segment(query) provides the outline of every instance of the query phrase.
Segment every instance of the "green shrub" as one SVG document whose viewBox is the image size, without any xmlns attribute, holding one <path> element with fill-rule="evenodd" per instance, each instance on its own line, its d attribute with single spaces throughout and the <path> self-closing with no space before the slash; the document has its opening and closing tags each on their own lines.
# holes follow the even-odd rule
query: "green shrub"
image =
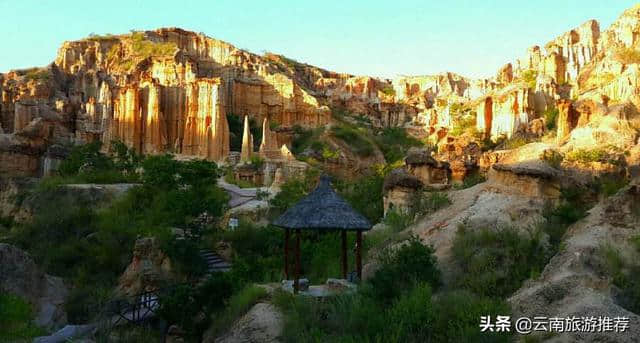
<svg viewBox="0 0 640 343">
<path fill-rule="evenodd" d="M 556 127 L 557 118 L 559 114 L 559 112 L 557 108 L 548 108 L 544 111 L 543 116 L 545 120 L 546 129 L 550 131 L 555 129 Z"/>
<path fill-rule="evenodd" d="M 590 150 L 584 149 L 579 149 L 571 151 L 566 154 L 566 158 L 568 161 L 577 162 L 587 163 L 596 162 L 605 162 L 609 159 L 609 155 L 605 149 L 591 149 Z"/>
<path fill-rule="evenodd" d="M 310 297 L 297 297 L 278 290 L 273 297 L 273 303 L 281 309 L 284 315 L 284 323 L 283 338 L 285 342 L 317 341 L 322 342 L 508 342 L 512 336 L 501 333 L 482 333 L 478 328 L 480 316 L 509 315 L 510 310 L 507 304 L 502 301 L 478 297 L 467 292 L 453 292 L 432 296 L 432 290 L 439 281 L 439 274 L 432 269 L 420 270 L 423 263 L 434 267 L 433 256 L 419 243 L 414 242 L 399 251 L 406 250 L 390 265 L 385 265 L 384 270 L 376 273 L 388 285 L 384 287 L 388 297 L 381 297 L 375 290 L 380 289 L 368 283 L 363 284 L 356 293 L 344 294 L 322 301 L 318 301 Z M 390 270 L 400 280 L 395 287 L 391 286 L 396 279 L 390 277 Z M 382 282 L 378 278 L 375 282 Z"/>
<path fill-rule="evenodd" d="M 225 182 L 230 183 L 228 184 L 233 184 L 241 188 L 255 188 L 259 186 L 255 184 L 252 181 L 239 179 L 235 179 L 233 171 L 230 168 L 225 174 L 224 178 Z"/>
<path fill-rule="evenodd" d="M 430 339 L 423 341 L 442 342 L 511 342 L 511 335 L 507 333 L 493 332 L 481 332 L 478 327 L 481 316 L 485 316 L 489 315 L 494 319 L 499 315 L 508 315 L 512 312 L 509 306 L 505 301 L 491 297 L 481 297 L 464 290 L 455 290 L 438 295 L 433 302 L 433 313 L 436 314 L 431 324 L 429 335 Z"/>
<path fill-rule="evenodd" d="M 412 224 L 413 220 L 413 216 L 406 213 L 402 213 L 396 210 L 397 209 L 393 209 L 388 211 L 385 217 L 383 218 L 382 222 L 388 227 L 391 232 L 396 233 L 402 231 Z"/>
<path fill-rule="evenodd" d="M 563 161 L 564 159 L 564 155 L 555 150 L 549 149 L 543 152 L 540 157 L 542 161 L 543 161 L 550 166 L 556 169 L 560 169 Z"/>
<path fill-rule="evenodd" d="M 453 128 L 450 133 L 451 135 L 455 136 L 459 136 L 463 134 L 468 132 L 472 132 L 475 128 L 476 124 L 476 120 L 475 116 L 471 115 L 461 115 L 454 119 L 454 123 Z"/>
<path fill-rule="evenodd" d="M 425 145 L 421 141 L 407 134 L 406 130 L 400 127 L 384 128 L 380 133 L 374 136 L 374 141 L 382 152 L 387 163 L 391 164 L 395 162 L 400 161 L 404 158 L 411 147 L 417 147 Z"/>
<path fill-rule="evenodd" d="M 384 168 L 378 168 L 374 172 L 363 176 L 354 180 L 344 180 L 336 179 L 333 184 L 335 188 L 350 204 L 357 211 L 369 219 L 371 223 L 376 223 L 380 221 L 383 215 L 383 184 L 385 175 L 388 171 Z"/>
<path fill-rule="evenodd" d="M 486 177 L 479 173 L 473 173 L 471 174 L 466 176 L 463 180 L 462 184 L 457 185 L 453 185 L 455 189 L 465 189 L 469 188 L 486 181 Z"/>
<path fill-rule="evenodd" d="M 640 309 L 640 280 L 636 277 L 640 271 L 640 264 L 634 259 L 629 259 L 624 257 L 619 250 L 610 244 L 602 244 L 597 251 L 599 256 L 599 268 L 601 272 L 609 277 L 612 283 L 620 289 L 620 294 L 616 297 L 620 305 L 630 311 L 637 313 Z M 640 252 L 640 239 L 635 238 L 636 254 Z"/>
<path fill-rule="evenodd" d="M 361 133 L 356 128 L 344 125 L 336 125 L 331 128 L 331 133 L 337 138 L 348 144 L 355 154 L 365 157 L 370 156 L 374 153 L 374 148 L 372 143 Z"/>
<path fill-rule="evenodd" d="M 381 265 L 374 275 L 368 281 L 367 293 L 371 294 L 371 297 L 382 303 L 389 303 L 398 298 L 403 290 L 409 289 L 414 286 L 419 282 L 428 282 L 433 288 L 437 288 L 441 282 L 440 272 L 437 267 L 436 257 L 432 255 L 434 251 L 432 247 L 423 245 L 418 238 L 413 237 L 397 251 L 393 252 L 387 249 L 381 259 Z"/>
<path fill-rule="evenodd" d="M 131 34 L 132 46 L 132 52 L 135 57 L 141 60 L 151 57 L 165 56 L 172 55 L 177 49 L 177 44 L 170 42 L 164 43 L 160 43 L 151 41 L 146 38 L 144 33 L 140 32 L 134 32 Z"/>
<path fill-rule="evenodd" d="M 411 217 L 415 219 L 422 216 L 432 213 L 442 208 L 451 204 L 446 193 L 436 192 L 419 192 L 414 195 L 411 201 L 412 206 L 410 213 Z"/>
<path fill-rule="evenodd" d="M 333 150 L 325 146 L 325 147 L 322 148 L 322 156 L 324 160 L 334 160 L 340 157 L 339 151 L 335 150 Z"/>
<path fill-rule="evenodd" d="M 139 181 L 136 173 L 136 169 L 139 165 L 141 158 L 134 150 L 126 147 L 122 142 L 114 141 L 111 144 L 111 152 L 115 154 L 113 158 L 101 152 L 102 144 L 99 140 L 88 144 L 75 146 L 74 145 L 69 156 L 60 165 L 58 172 L 63 178 L 56 180 L 62 183 L 102 183 L 106 184 L 110 183 L 133 182 Z"/>
<path fill-rule="evenodd" d="M 222 234 L 221 239 L 230 243 L 233 248 L 235 254 L 234 258 L 234 272 L 238 279 L 255 282 L 268 282 L 281 280 L 283 269 L 282 263 L 283 259 L 283 249 L 284 235 L 282 229 L 270 226 L 264 227 L 259 227 L 253 224 L 241 220 L 239 225 L 234 231 L 227 231 Z M 291 251 L 293 251 L 293 239 L 291 242 Z"/>
<path fill-rule="evenodd" d="M 35 317 L 31 306 L 23 299 L 17 296 L 8 293 L 0 292 L 0 340 L 9 342 L 24 341 L 30 341 L 36 336 L 44 335 L 44 331 L 36 326 L 33 321 Z"/>
<path fill-rule="evenodd" d="M 486 228 L 471 229 L 463 225 L 459 227 L 453 242 L 452 252 L 456 263 L 461 269 L 454 282 L 458 287 L 469 290 L 480 295 L 505 298 L 520 287 L 523 281 L 541 272 L 551 255 L 544 243 L 541 230 L 533 230 L 526 234 L 522 234 L 513 228 L 490 229 Z"/>
<path fill-rule="evenodd" d="M 28 70 L 27 71 L 24 76 L 26 80 L 31 81 L 46 81 L 50 79 L 51 75 L 50 71 L 46 69 L 33 68 Z"/>
<path fill-rule="evenodd" d="M 593 187 L 596 191 L 596 192 L 601 193 L 608 197 L 614 195 L 621 189 L 625 187 L 629 182 L 626 178 L 622 177 L 606 176 L 597 178 L 594 182 Z"/>
<path fill-rule="evenodd" d="M 640 63 L 640 51 L 632 47 L 621 47 L 615 50 L 614 59 L 623 64 L 635 64 Z"/>
<path fill-rule="evenodd" d="M 232 295 L 233 289 L 233 283 L 227 273 L 213 273 L 201 287 L 195 288 L 190 285 L 180 285 L 167 291 L 159 299 L 160 306 L 157 311 L 158 317 L 165 321 L 170 325 L 176 324 L 182 328 L 185 332 L 187 337 L 198 340 L 209 325 L 208 317 L 213 313 L 223 309 L 227 299 Z M 196 320 L 201 313 L 205 315 L 202 320 Z"/>
<path fill-rule="evenodd" d="M 508 150 L 512 149 L 516 149 L 529 143 L 530 143 L 530 140 L 523 137 L 515 137 L 515 136 L 505 140 L 502 144 L 502 148 Z"/>
<path fill-rule="evenodd" d="M 284 183 L 281 187 L 281 191 L 276 196 L 270 200 L 270 210 L 274 217 L 283 213 L 287 209 L 297 202 L 314 189 L 317 184 L 319 173 L 314 170 L 308 170 L 304 175 L 291 178 Z"/>
<path fill-rule="evenodd" d="M 95 141 L 88 144 L 74 146 L 70 154 L 60 165 L 58 171 L 62 176 L 77 175 L 81 170 L 81 168 L 91 168 L 99 170 L 113 169 L 113 164 L 110 158 L 101 152 L 102 143 L 99 141 Z"/>
<path fill-rule="evenodd" d="M 109 33 L 103 35 L 99 35 L 94 33 L 90 33 L 88 38 L 86 38 L 90 41 L 99 41 L 112 40 L 118 38 L 114 35 Z"/>
<path fill-rule="evenodd" d="M 189 279 L 195 279 L 204 275 L 207 267 L 206 263 L 199 253 L 199 251 L 197 243 L 189 239 L 179 239 L 173 236 L 164 240 L 161 247 L 162 251 L 170 258 L 176 268 L 176 272 L 187 277 Z"/>
<path fill-rule="evenodd" d="M 533 89 L 536 85 L 536 81 L 538 73 L 537 70 L 530 69 L 522 72 L 521 77 L 522 80 L 526 83 L 528 87 Z"/>
<path fill-rule="evenodd" d="M 395 96 L 396 94 L 395 90 L 394 90 L 393 86 L 389 85 L 390 86 L 386 86 L 380 91 L 386 95 L 391 96 Z"/>
<path fill-rule="evenodd" d="M 248 285 L 238 292 L 233 294 L 226 302 L 223 310 L 213 316 L 213 323 L 208 334 L 217 336 L 232 326 L 235 321 L 243 315 L 262 299 L 266 298 L 268 294 L 264 288 L 253 285 Z"/>
<path fill-rule="evenodd" d="M 220 217 L 227 202 L 227 194 L 216 186 L 217 168 L 215 164 L 205 161 L 178 162 L 169 156 L 152 156 L 143 161 L 145 171 L 142 176 L 142 185 L 132 188 L 124 195 L 100 209 L 94 209 L 85 205 L 94 202 L 88 193 L 79 193 L 55 186 L 39 186 L 32 197 L 37 210 L 31 222 L 18 226 L 10 242 L 28 251 L 48 273 L 65 277 L 75 288 L 66 305 L 71 319 L 79 323 L 89 321 L 91 313 L 85 305 L 99 305 L 95 300 L 101 298 L 94 293 L 99 288 L 114 285 L 118 277 L 131 261 L 131 253 L 136 239 L 141 236 L 155 236 L 171 258 L 175 270 L 183 272 L 185 277 L 196 277 L 202 273 L 201 261 L 194 243 L 173 241 L 169 227 L 188 227 L 195 217 L 206 211 L 213 217 Z M 102 156 L 91 150 L 88 159 L 103 160 Z M 110 167 L 117 163 L 112 160 L 107 160 Z M 77 161 L 73 160 L 67 165 L 72 166 Z M 87 298 L 94 299 L 87 304 Z"/>
</svg>

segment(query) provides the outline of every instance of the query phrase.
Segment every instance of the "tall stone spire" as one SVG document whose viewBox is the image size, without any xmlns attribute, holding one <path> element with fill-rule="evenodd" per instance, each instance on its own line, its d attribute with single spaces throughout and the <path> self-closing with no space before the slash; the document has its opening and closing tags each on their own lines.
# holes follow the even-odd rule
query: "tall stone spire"
<svg viewBox="0 0 640 343">
<path fill-rule="evenodd" d="M 242 145 L 241 152 L 241 161 L 250 161 L 253 151 L 253 147 L 252 136 L 250 132 L 249 123 L 249 118 L 245 114 L 244 121 L 244 125 Z"/>
<path fill-rule="evenodd" d="M 223 110 L 223 107 L 220 102 L 220 97 L 218 96 L 219 86 L 218 84 L 213 92 L 212 101 L 212 107 L 213 113 L 211 121 L 207 128 L 207 158 L 216 161 L 223 161 L 229 154 L 229 129 L 226 115 Z"/>
<path fill-rule="evenodd" d="M 277 142 L 273 132 L 270 129 L 268 121 L 266 117 L 263 121 L 262 132 L 262 140 L 259 151 L 261 157 L 266 158 L 279 158 L 279 150 L 277 146 Z"/>
</svg>

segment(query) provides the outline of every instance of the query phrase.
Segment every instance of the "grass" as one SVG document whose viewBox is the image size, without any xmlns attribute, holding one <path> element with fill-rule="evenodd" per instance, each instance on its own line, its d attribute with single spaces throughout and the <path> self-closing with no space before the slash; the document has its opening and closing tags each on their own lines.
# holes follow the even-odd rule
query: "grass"
<svg viewBox="0 0 640 343">
<path fill-rule="evenodd" d="M 126 71 L 130 70 L 141 61 L 153 57 L 157 57 L 172 56 L 178 49 L 177 44 L 170 42 L 155 42 L 148 40 L 143 32 L 137 32 L 133 31 L 130 36 L 130 53 L 120 57 L 122 47 L 118 44 L 111 47 L 106 56 L 108 61 Z M 94 41 L 101 41 L 117 39 L 119 37 L 108 34 L 104 36 L 93 35 L 87 39 Z"/>
<path fill-rule="evenodd" d="M 24 76 L 26 80 L 39 81 L 47 81 L 51 77 L 51 73 L 46 69 L 33 68 L 28 70 L 27 71 Z"/>
<path fill-rule="evenodd" d="M 548 131 L 554 130 L 556 127 L 557 118 L 559 114 L 559 112 L 557 108 L 547 108 L 543 113 L 543 119 L 544 117 L 546 127 Z"/>
<path fill-rule="evenodd" d="M 616 77 L 613 73 L 607 72 L 603 72 L 605 73 L 597 74 L 594 75 L 590 73 L 588 81 L 585 86 L 586 89 L 593 89 L 605 86 L 610 83 L 617 78 Z"/>
<path fill-rule="evenodd" d="M 87 40 L 92 41 L 96 41 L 98 42 L 110 40 L 117 39 L 117 36 L 114 35 L 109 33 L 103 35 L 99 35 L 94 33 L 90 33 L 88 38 L 87 39 Z"/>
<path fill-rule="evenodd" d="M 375 142 L 383 154 L 387 163 L 391 164 L 403 160 L 411 147 L 420 147 L 425 145 L 421 141 L 407 134 L 406 129 L 399 127 L 394 127 L 392 128 L 386 128 L 373 137 Z"/>
<path fill-rule="evenodd" d="M 91 294 L 97 305 L 104 294 L 102 288 L 113 286 L 119 276 L 131 260 L 131 251 L 137 238 L 143 236 L 153 236 L 157 238 L 164 251 L 172 260 L 173 270 L 186 279 L 197 277 L 202 271 L 198 267 L 197 247 L 176 241 L 170 233 L 169 227 L 190 227 L 198 215 L 206 211 L 213 217 L 220 217 L 228 196 L 215 186 L 218 170 L 214 163 L 203 161 L 178 162 L 168 155 L 148 157 L 138 164 L 128 166 L 128 161 L 98 153 L 92 148 L 84 147 L 63 163 L 65 177 L 44 180 L 28 197 L 37 210 L 31 221 L 15 227 L 10 242 L 28 251 L 38 264 L 50 274 L 62 276 L 73 285 L 73 293 L 66 305 L 69 310 L 68 315 L 72 322 L 81 323 L 91 320 L 83 294 Z M 85 206 L 95 201 L 95 194 L 71 192 L 67 189 L 58 187 L 61 183 L 81 177 L 80 167 L 91 163 L 112 168 L 143 168 L 144 172 L 139 179 L 141 185 L 131 189 L 124 195 L 100 209 Z"/>
<path fill-rule="evenodd" d="M 460 267 L 460 271 L 456 277 L 455 286 L 469 290 L 474 293 L 491 297 L 506 298 L 519 288 L 525 280 L 540 273 L 552 255 L 544 243 L 543 239 L 542 230 L 537 229 L 522 233 L 515 228 L 509 227 L 495 229 L 487 228 L 471 228 L 461 224 L 456 233 L 453 243 L 452 251 L 456 264 Z"/>
<path fill-rule="evenodd" d="M 567 153 L 566 156 L 566 160 L 573 162 L 591 163 L 596 162 L 606 162 L 609 156 L 606 150 L 597 148 L 595 149 L 577 149 Z"/>
<path fill-rule="evenodd" d="M 640 265 L 635 258 L 630 258 L 625 256 L 615 247 L 610 244 L 601 244 L 597 251 L 600 271 L 607 276 L 608 276 L 612 283 L 620 289 L 619 294 L 617 298 L 619 305 L 630 311 L 637 313 L 640 311 L 640 280 L 636 277 L 640 271 Z M 635 256 L 640 252 L 640 240 L 638 236 L 632 239 L 632 243 L 635 243 Z"/>
<path fill-rule="evenodd" d="M 394 90 L 393 86 L 389 85 L 390 86 L 385 86 L 382 90 L 381 88 L 381 92 L 388 96 L 395 96 L 396 94 L 395 90 Z"/>
<path fill-rule="evenodd" d="M 469 188 L 486 181 L 486 177 L 479 173 L 473 173 L 471 174 L 466 176 L 463 180 L 462 184 L 455 184 L 453 188 L 457 190 Z"/>
<path fill-rule="evenodd" d="M 540 159 L 550 166 L 556 169 L 560 169 L 563 161 L 564 159 L 564 155 L 557 151 L 555 150 L 550 149 L 546 150 L 541 154 Z"/>
<path fill-rule="evenodd" d="M 235 179 L 233 172 L 229 169 L 225 174 L 224 178 L 225 182 L 230 183 L 228 184 L 233 184 L 241 188 L 254 188 L 258 186 L 251 181 Z"/>
<path fill-rule="evenodd" d="M 630 181 L 623 177 L 601 177 L 596 179 L 593 186 L 595 190 L 599 193 L 601 193 L 607 197 L 614 195 L 621 189 L 626 186 Z"/>
<path fill-rule="evenodd" d="M 240 291 L 232 295 L 225 304 L 224 308 L 221 312 L 214 315 L 212 325 L 209 330 L 210 333 L 217 337 L 226 330 L 230 328 L 236 320 L 246 313 L 252 306 L 268 296 L 267 292 L 264 288 L 254 285 L 247 285 Z"/>
<path fill-rule="evenodd" d="M 323 146 L 324 142 L 320 142 L 320 137 L 324 131 L 324 127 L 321 127 L 313 129 L 306 129 L 300 126 L 293 126 L 294 138 L 292 144 L 292 151 L 295 155 L 299 155 L 308 148 L 312 148 L 317 151 L 318 145 Z"/>
<path fill-rule="evenodd" d="M 614 53 L 614 59 L 623 64 L 635 64 L 640 63 L 640 51 L 632 47 L 619 47 Z"/>
<path fill-rule="evenodd" d="M 171 42 L 165 43 L 160 43 L 151 41 L 146 38 L 144 33 L 140 32 L 134 32 L 131 34 L 132 46 L 132 52 L 137 58 L 141 60 L 145 59 L 149 57 L 164 56 L 172 55 L 177 49 L 177 45 Z"/>
<path fill-rule="evenodd" d="M 456 136 L 460 136 L 468 132 L 472 133 L 475 129 L 476 124 L 476 120 L 475 116 L 471 115 L 460 115 L 455 118 L 453 128 L 450 133 L 451 135 Z"/>
<path fill-rule="evenodd" d="M 525 145 L 531 142 L 529 139 L 522 137 L 518 137 L 514 136 L 505 140 L 502 144 L 502 148 L 506 150 L 516 149 Z"/>
<path fill-rule="evenodd" d="M 31 305 L 21 298 L 17 296 L 4 292 L 0 292 L 0 341 L 7 341 L 11 342 L 20 341 L 30 341 L 35 337 L 46 334 L 44 330 L 36 326 L 33 321 L 35 317 Z"/>
<path fill-rule="evenodd" d="M 367 157 L 373 155 L 374 151 L 374 147 L 371 141 L 368 140 L 363 133 L 360 132 L 360 129 L 342 124 L 338 124 L 331 128 L 331 134 L 335 137 L 341 140 L 347 144 L 352 150 L 356 154 L 363 157 Z"/>
<path fill-rule="evenodd" d="M 526 83 L 528 87 L 533 89 L 536 85 L 536 81 L 538 72 L 536 70 L 530 69 L 522 72 L 521 77 L 522 80 Z"/>
<path fill-rule="evenodd" d="M 308 297 L 296 297 L 280 291 L 274 294 L 273 303 L 281 309 L 284 315 L 283 342 L 462 342 L 466 341 L 509 342 L 510 335 L 488 334 L 480 333 L 477 326 L 481 315 L 509 314 L 510 310 L 504 302 L 477 296 L 465 291 L 450 292 L 434 295 L 440 284 L 440 276 L 432 249 L 414 239 L 394 252 L 389 251 L 373 278 L 363 283 L 356 293 L 340 295 L 320 302 Z"/>
</svg>

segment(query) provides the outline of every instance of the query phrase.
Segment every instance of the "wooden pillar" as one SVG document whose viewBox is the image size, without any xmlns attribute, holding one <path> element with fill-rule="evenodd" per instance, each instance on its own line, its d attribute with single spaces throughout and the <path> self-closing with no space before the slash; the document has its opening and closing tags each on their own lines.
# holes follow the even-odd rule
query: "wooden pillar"
<svg viewBox="0 0 640 343">
<path fill-rule="evenodd" d="M 342 274 L 342 278 L 345 279 L 347 278 L 347 270 L 348 266 L 347 257 L 347 244 L 346 231 L 342 229 L 341 234 L 342 241 L 341 250 Z"/>
<path fill-rule="evenodd" d="M 284 256 L 284 266 L 285 280 L 289 280 L 289 270 L 288 261 L 289 247 L 290 233 L 290 229 L 285 229 Z"/>
<path fill-rule="evenodd" d="M 362 261 L 361 257 L 362 245 L 362 232 L 363 231 L 359 230 L 356 233 L 356 265 L 358 280 L 360 281 L 362 278 Z"/>
<path fill-rule="evenodd" d="M 295 260 L 295 269 L 294 290 L 294 294 L 297 294 L 299 290 L 299 286 L 300 266 L 300 229 L 296 229 L 296 239 Z"/>
</svg>

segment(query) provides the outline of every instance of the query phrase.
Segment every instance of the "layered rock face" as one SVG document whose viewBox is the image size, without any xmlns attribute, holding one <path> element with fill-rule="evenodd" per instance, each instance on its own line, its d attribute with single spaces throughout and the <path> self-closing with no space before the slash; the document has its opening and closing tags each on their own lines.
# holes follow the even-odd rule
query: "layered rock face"
<svg viewBox="0 0 640 343">
<path fill-rule="evenodd" d="M 477 108 L 476 127 L 478 131 L 484 133 L 485 137 L 496 137 L 502 135 L 510 137 L 519 129 L 521 125 L 527 125 L 532 107 L 532 101 L 530 97 L 530 90 L 526 87 L 511 87 L 503 89 L 499 94 L 488 96 L 480 101 Z"/>
<path fill-rule="evenodd" d="M 601 31 L 597 21 L 590 20 L 550 41 L 543 48 L 536 46 L 529 48 L 524 56 L 513 63 L 508 63 L 498 71 L 494 81 L 489 80 L 495 87 L 485 89 L 486 93 L 474 101 L 477 115 L 476 120 L 477 129 L 484 133 L 486 137 L 496 138 L 502 135 L 510 137 L 528 125 L 545 111 L 555 108 L 557 101 L 582 100 L 587 99 L 601 103 L 605 106 L 627 102 L 631 102 L 636 106 L 640 105 L 640 89 L 638 85 L 638 60 L 635 56 L 637 39 L 640 29 L 640 7 L 636 6 L 624 12 L 606 31 Z M 558 108 L 566 123 L 568 105 L 562 103 Z M 559 140 L 567 135 L 567 127 L 560 128 Z"/>
<path fill-rule="evenodd" d="M 0 291 L 14 294 L 23 298 L 33 305 L 36 313 L 35 323 L 40 326 L 48 328 L 57 328 L 68 322 L 64 308 L 64 304 L 68 291 L 61 278 L 48 275 L 39 268 L 28 254 L 14 246 L 2 243 L 0 249 Z"/>
<path fill-rule="evenodd" d="M 132 261 L 122 275 L 121 275 L 117 289 L 118 293 L 123 295 L 132 296 L 143 292 L 157 289 L 162 284 L 168 280 L 173 280 L 174 274 L 172 270 L 170 259 L 160 249 L 159 244 L 155 238 L 140 238 L 135 243 Z"/>
<path fill-rule="evenodd" d="M 333 77 L 332 73 L 308 66 L 298 71 L 298 63 L 289 66 L 281 60 L 272 60 L 240 50 L 229 44 L 195 33 L 178 29 L 160 29 L 155 31 L 138 32 L 127 35 L 95 37 L 63 44 L 54 63 L 46 69 L 36 69 L 0 74 L 0 126 L 5 134 L 20 134 L 37 119 L 44 118 L 67 130 L 65 144 L 100 140 L 104 143 L 120 140 L 142 153 L 160 153 L 168 151 L 220 161 L 229 156 L 229 131 L 226 114 L 245 115 L 275 121 L 283 127 L 324 125 L 329 122 L 330 112 L 307 87 L 323 77 Z M 34 154 L 16 153 L 43 142 L 26 141 L 16 145 L 17 138 L 11 137 L 1 147 L 4 168 L 21 174 L 36 175 L 41 163 L 38 159 L 47 147 L 36 146 Z M 49 132 L 29 139 L 47 140 Z"/>
</svg>

